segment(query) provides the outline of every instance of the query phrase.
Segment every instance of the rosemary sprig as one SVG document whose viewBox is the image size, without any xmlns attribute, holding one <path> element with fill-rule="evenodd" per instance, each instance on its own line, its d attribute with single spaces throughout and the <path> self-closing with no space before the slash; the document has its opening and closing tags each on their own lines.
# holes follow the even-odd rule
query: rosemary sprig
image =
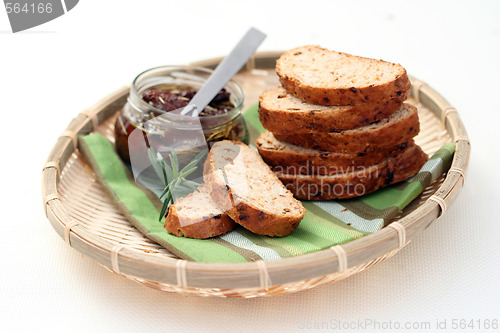
<svg viewBox="0 0 500 333">
<path fill-rule="evenodd" d="M 200 184 L 186 178 L 197 169 L 198 165 L 207 154 L 208 150 L 206 149 L 197 154 L 196 157 L 180 170 L 178 157 L 173 149 L 169 155 L 170 165 L 166 163 L 161 153 L 155 152 L 153 148 L 149 147 L 148 150 L 148 157 L 155 172 L 159 178 L 163 180 L 165 184 L 165 188 L 159 196 L 160 200 L 164 200 L 158 221 L 162 221 L 168 208 L 174 201 L 174 193 L 176 197 L 183 197 L 193 192 Z"/>
</svg>

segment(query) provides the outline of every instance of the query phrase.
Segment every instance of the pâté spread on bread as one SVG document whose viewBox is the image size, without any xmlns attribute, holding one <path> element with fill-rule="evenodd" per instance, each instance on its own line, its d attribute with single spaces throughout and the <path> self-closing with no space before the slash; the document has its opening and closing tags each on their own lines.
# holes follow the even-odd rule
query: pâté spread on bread
<svg viewBox="0 0 500 333">
<path fill-rule="evenodd" d="M 166 175 L 176 174 L 172 182 L 166 182 L 163 195 L 186 180 L 194 190 L 175 200 L 162 211 L 165 215 L 164 228 L 173 235 L 202 239 L 219 236 L 239 226 L 257 234 L 278 237 L 288 236 L 297 228 L 306 211 L 300 200 L 324 200 L 354 198 L 406 179 L 416 174 L 427 160 L 427 156 L 413 139 L 419 132 L 419 122 L 417 108 L 405 102 L 411 85 L 405 69 L 400 65 L 328 50 L 317 46 L 302 46 L 283 53 L 276 63 L 276 70 L 281 86 L 265 91 L 260 95 L 258 112 L 261 125 L 270 132 L 264 132 L 253 142 L 248 142 L 248 132 L 240 114 L 243 91 L 236 85 L 221 91 L 199 116 L 203 128 L 212 128 L 204 133 L 209 149 L 205 159 L 196 166 L 180 162 L 157 144 L 153 150 L 158 153 Z M 185 107 L 196 91 L 194 86 L 184 83 L 185 76 L 180 76 L 171 82 L 140 84 L 133 93 L 137 95 L 136 99 L 129 99 L 129 110 L 118 117 L 115 128 L 117 149 L 127 163 L 134 149 L 127 140 L 129 132 L 140 127 L 140 118 L 133 114 L 139 104 L 147 109 L 141 116 L 154 118 L 154 111 L 167 113 L 178 107 Z M 195 168 L 203 180 L 197 185 L 188 176 Z M 159 143 L 164 135 L 161 131 L 157 135 Z M 245 144 L 256 146 L 257 151 Z"/>
</svg>

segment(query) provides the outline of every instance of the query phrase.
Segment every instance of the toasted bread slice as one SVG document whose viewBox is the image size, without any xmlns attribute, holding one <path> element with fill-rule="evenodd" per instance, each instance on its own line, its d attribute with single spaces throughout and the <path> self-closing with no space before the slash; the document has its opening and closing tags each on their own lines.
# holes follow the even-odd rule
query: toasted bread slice
<svg viewBox="0 0 500 333">
<path fill-rule="evenodd" d="M 393 99 L 384 102 L 379 104 L 364 104 L 352 106 L 326 106 L 311 104 L 303 101 L 286 92 L 285 88 L 279 87 L 264 92 L 260 97 L 259 104 L 259 117 L 263 127 L 272 132 L 285 134 L 290 133 L 307 133 L 312 131 L 325 132 L 332 132 L 342 130 L 351 129 L 373 123 L 382 119 L 390 115 L 401 106 L 401 102 Z"/>
<path fill-rule="evenodd" d="M 305 200 L 323 200 L 353 198 L 370 193 L 382 187 L 390 185 L 404 180 L 416 174 L 428 159 L 428 156 L 423 152 L 419 146 L 413 145 L 397 156 L 389 158 L 382 162 L 361 170 L 329 176 L 321 175 L 313 175 L 291 174 L 276 172 L 277 176 L 294 195 L 297 198 Z"/>
<path fill-rule="evenodd" d="M 271 132 L 265 132 L 260 135 L 256 142 L 256 145 L 265 162 L 272 167 L 274 171 L 281 171 L 288 174 L 329 175 L 354 171 L 379 163 L 385 160 L 389 157 L 397 156 L 408 148 L 414 145 L 413 140 L 398 145 L 394 147 L 378 149 L 368 153 L 337 153 L 306 148 L 277 140 Z"/>
<path fill-rule="evenodd" d="M 350 130 L 347 130 L 336 133 L 329 133 L 313 132 L 305 134 L 284 135 L 284 134 L 275 133 L 276 139 L 308 148 L 343 153 L 367 153 L 375 149 L 384 148 L 390 148 L 402 143 L 410 141 L 413 137 L 417 135 L 420 129 L 417 108 L 410 104 L 404 103 L 398 110 L 389 116 L 375 123 Z"/>
<path fill-rule="evenodd" d="M 213 201 L 220 207 L 236 222 L 254 233 L 271 236 L 287 236 L 296 228 L 305 214 L 305 210 L 300 201 L 294 199 L 292 193 L 286 189 L 266 163 L 261 158 L 258 153 L 243 143 L 227 141 L 216 142 L 212 147 L 204 165 L 204 176 L 205 182 L 210 191 Z"/>
<path fill-rule="evenodd" d="M 291 94 L 308 103 L 326 105 L 354 105 L 370 103 L 380 103 L 394 99 L 403 102 L 408 96 L 411 84 L 405 70 L 401 65 L 332 51 L 316 46 L 309 45 L 296 48 L 286 52 L 277 60 L 276 71 L 284 88 Z"/>
<path fill-rule="evenodd" d="M 169 206 L 168 213 L 164 225 L 164 227 L 168 232 L 177 236 L 183 236 L 189 238 L 203 239 L 218 236 L 232 230 L 236 227 L 236 223 L 213 202 L 206 186 L 203 184 L 198 187 L 197 191 L 190 194 L 183 198 L 178 199 L 175 203 Z"/>
</svg>

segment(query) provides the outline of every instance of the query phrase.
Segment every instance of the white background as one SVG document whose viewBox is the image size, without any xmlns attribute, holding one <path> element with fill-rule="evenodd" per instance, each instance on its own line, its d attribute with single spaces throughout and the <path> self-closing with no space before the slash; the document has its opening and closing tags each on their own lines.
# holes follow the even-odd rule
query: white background
<svg viewBox="0 0 500 333">
<path fill-rule="evenodd" d="M 500 2 L 492 1 L 365 1 L 361 2 L 335 1 L 113 1 L 82 0 L 72 11 L 56 20 L 22 33 L 12 34 L 5 11 L 0 7 L 0 111 L 3 122 L 0 134 L 1 167 L 0 266 L 0 332 L 33 332 L 37 331 L 72 332 L 184 332 L 271 332 L 316 331 L 314 324 L 372 320 L 380 322 L 431 322 L 432 331 L 436 330 L 436 320 L 445 321 L 450 332 L 453 319 L 500 319 L 499 216 L 500 189 L 498 148 L 500 53 Z M 447 213 L 392 259 L 341 282 L 290 295 L 247 300 L 200 298 L 159 292 L 112 274 L 69 247 L 58 237 L 43 214 L 40 186 L 42 165 L 57 138 L 73 117 L 105 95 L 131 81 L 140 71 L 158 65 L 183 63 L 226 54 L 251 25 L 269 34 L 259 50 L 284 50 L 306 44 L 318 44 L 331 49 L 400 63 L 413 75 L 427 82 L 444 96 L 458 109 L 470 135 L 473 149 L 466 186 Z"/>
</svg>

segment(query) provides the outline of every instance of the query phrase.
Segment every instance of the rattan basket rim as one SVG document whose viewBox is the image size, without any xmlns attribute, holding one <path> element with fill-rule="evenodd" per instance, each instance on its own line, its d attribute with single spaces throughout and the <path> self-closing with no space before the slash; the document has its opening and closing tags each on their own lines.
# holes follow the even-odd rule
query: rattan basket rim
<svg viewBox="0 0 500 333">
<path fill-rule="evenodd" d="M 124 86 L 77 116 L 63 133 L 50 153 L 42 172 L 43 200 L 47 216 L 56 231 L 73 247 L 105 266 L 126 275 L 137 276 L 137 272 L 142 270 L 145 274 L 139 278 L 175 285 L 179 283 L 179 266 L 188 282 L 184 287 L 207 288 L 257 288 L 263 285 L 262 271 L 265 270 L 265 277 L 275 285 L 305 280 L 334 273 L 357 266 L 378 258 L 401 247 L 400 233 L 396 229 L 386 228 L 340 246 L 345 252 L 345 259 L 340 258 L 337 252 L 328 249 L 299 256 L 261 263 L 255 262 L 230 264 L 226 263 L 207 263 L 189 262 L 179 265 L 180 259 L 153 256 L 143 252 L 127 248 L 120 248 L 118 253 L 114 244 L 99 238 L 77 225 L 65 210 L 58 196 L 57 187 L 60 175 L 67 161 L 76 148 L 76 135 L 87 134 L 112 114 L 128 94 L 128 86 Z M 424 82 L 413 77 L 411 95 L 425 105 L 441 119 L 456 145 L 456 150 L 450 171 L 433 197 L 408 215 L 397 221 L 405 228 L 405 244 L 445 212 L 457 196 L 464 184 L 470 153 L 470 145 L 465 128 L 456 109 L 449 104 L 442 96 Z M 264 52 L 258 54 L 247 64 L 247 70 L 272 64 L 283 52 Z M 199 62 L 195 65 L 211 67 L 215 66 L 222 58 L 217 58 Z"/>
</svg>

